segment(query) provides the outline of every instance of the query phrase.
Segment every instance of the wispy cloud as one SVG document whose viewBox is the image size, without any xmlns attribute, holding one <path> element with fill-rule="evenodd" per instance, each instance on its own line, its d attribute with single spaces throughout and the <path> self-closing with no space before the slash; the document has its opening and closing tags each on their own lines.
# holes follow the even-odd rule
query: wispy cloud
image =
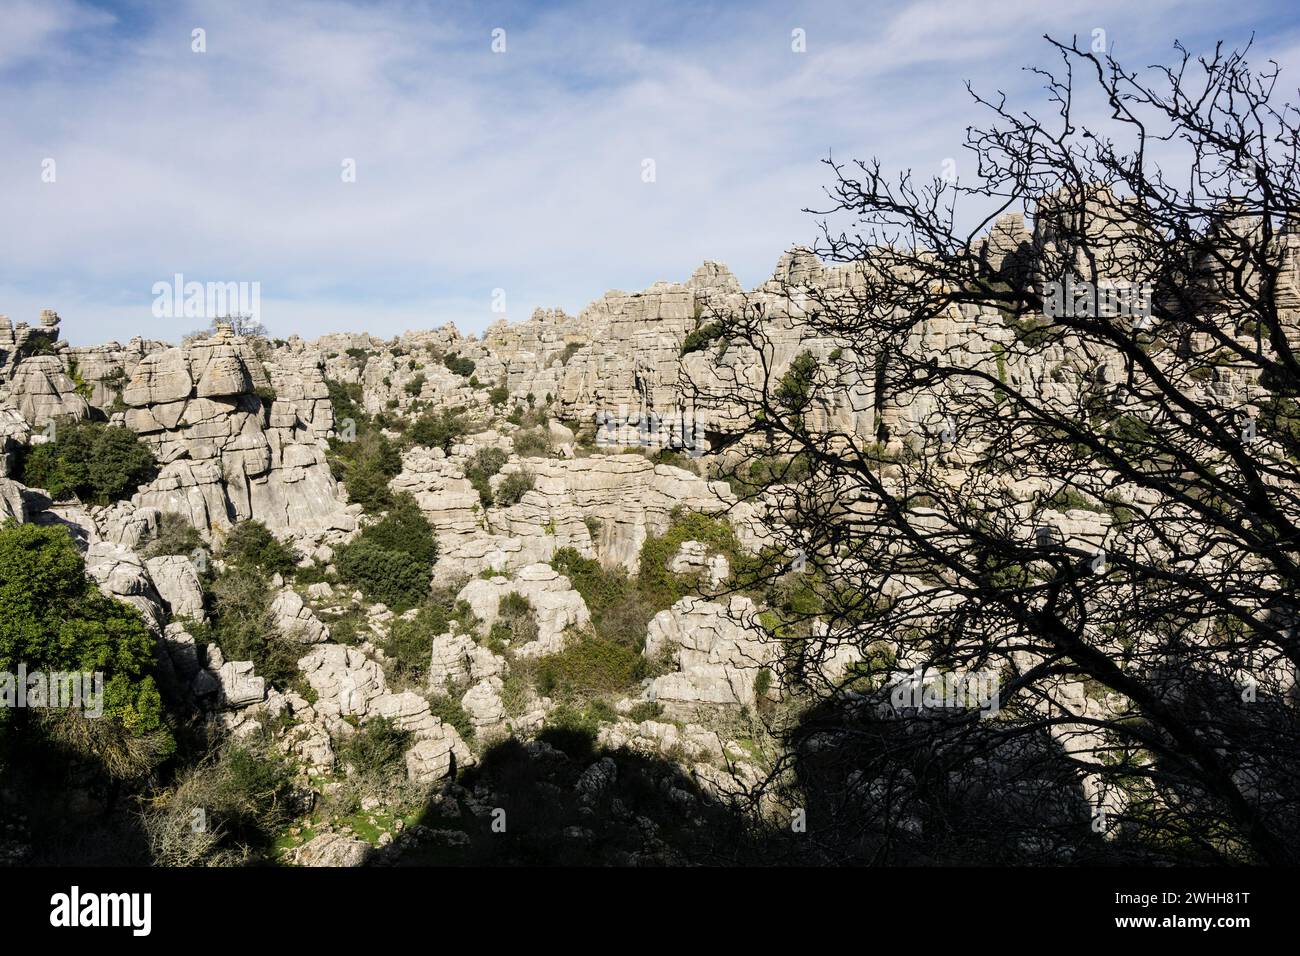
<svg viewBox="0 0 1300 956">
<path fill-rule="evenodd" d="M 764 279 L 784 247 L 813 237 L 816 222 L 800 209 L 820 203 L 825 155 L 879 155 L 888 162 L 933 169 L 957 151 L 972 113 L 961 82 L 1018 91 L 1036 85 L 1019 67 L 1045 58 L 1041 33 L 1088 35 L 1097 26 L 1140 62 L 1166 53 L 1173 38 L 1244 40 L 1251 25 L 1281 17 L 1264 4 L 1086 3 L 743 4 L 549 5 L 378 3 L 176 4 L 155 12 L 134 5 L 4 2 L 0 2 L 0 209 L 0 311 L 29 320 L 42 305 L 59 308 L 74 342 L 183 333 L 150 315 L 151 285 L 179 271 L 194 279 L 262 282 L 264 319 L 277 334 L 353 329 L 385 334 L 452 321 L 473 332 L 490 322 L 492 289 L 506 289 L 510 318 L 523 318 L 536 305 L 578 309 L 609 287 L 640 288 L 659 278 L 682 279 L 705 257 L 727 261 L 747 285 Z M 507 53 L 491 52 L 491 30 L 506 30 Z M 207 53 L 191 52 L 191 31 L 206 30 Z M 790 50 L 794 28 L 807 31 L 807 53 Z M 55 160 L 57 182 L 41 182 L 42 160 Z M 655 160 L 656 182 L 642 182 L 642 161 Z M 357 182 L 341 181 L 346 159 L 356 160 Z M 1295 44 L 1280 28 L 1270 42 Z"/>
</svg>

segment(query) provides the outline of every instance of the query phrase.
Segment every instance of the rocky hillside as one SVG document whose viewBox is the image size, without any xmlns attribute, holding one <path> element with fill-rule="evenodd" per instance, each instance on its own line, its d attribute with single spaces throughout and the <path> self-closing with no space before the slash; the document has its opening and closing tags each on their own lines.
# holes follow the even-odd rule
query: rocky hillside
<svg viewBox="0 0 1300 956">
<path fill-rule="evenodd" d="M 772 554 L 772 531 L 783 523 L 779 495 L 737 495 L 734 469 L 755 420 L 735 391 L 785 377 L 804 360 L 830 367 L 857 343 L 814 334 L 804 318 L 820 303 L 861 291 L 868 275 L 796 249 L 781 257 L 771 281 L 745 292 L 726 266 L 707 261 L 684 282 L 607 294 L 573 317 L 555 309 L 466 338 L 450 326 L 387 340 L 342 332 L 313 341 L 235 337 L 227 326 L 180 346 L 146 340 L 72 348 L 52 311 L 31 327 L 0 316 L 0 515 L 20 525 L 66 528 L 97 590 L 135 608 L 153 640 L 169 747 L 129 775 L 129 798 L 99 785 L 93 759 L 82 753 L 65 772 L 75 799 L 118 821 L 112 857 L 179 863 L 273 860 L 304 864 L 483 860 L 625 862 L 734 859 L 783 843 L 796 810 L 767 787 L 756 806 L 743 798 L 780 775 L 779 728 L 802 706 L 785 669 L 782 641 L 821 641 L 826 624 L 781 625 L 803 588 L 796 572 L 769 589 L 743 586 L 737 572 L 765 561 L 797 568 L 797 554 Z M 1070 400 L 1073 366 L 1105 378 L 1120 368 L 1070 349 L 1016 350 L 1027 329 L 996 310 L 968 306 L 926 323 L 907 347 L 987 367 L 1002 386 Z M 807 425 L 901 454 L 945 428 L 942 391 L 897 405 L 857 374 L 845 374 L 819 393 Z M 1094 497 L 1057 498 L 1026 525 L 1084 550 L 1101 547 L 1120 507 L 1141 505 L 1141 490 L 1113 483 Z M 58 859 L 29 800 L 10 787 L 0 810 L 18 820 L 9 853 L 25 859 Z M 122 492 L 95 482 L 95 454 L 73 461 L 105 439 L 146 451 L 147 464 Z M 995 271 L 1031 244 L 1045 244 L 1014 215 L 998 221 L 981 252 Z M 1246 408 L 1265 391 L 1226 362 L 1191 387 Z M 762 316 L 767 349 L 720 335 L 715 316 L 750 311 Z M 1108 706 L 1080 682 L 1060 681 L 1054 701 L 1085 719 Z M 843 676 L 862 656 L 842 645 L 828 657 L 826 674 Z M 246 807 L 229 795 L 252 779 L 273 797 Z M 924 580 L 893 575 L 885 584 L 899 601 Z M 1059 743 L 1082 758 L 1096 742 L 1077 731 Z M 942 467 L 960 476 L 972 451 L 949 450 Z M 1030 475 L 1016 477 L 1027 504 L 1041 488 Z M 201 830 L 186 828 L 196 808 L 212 818 Z"/>
</svg>

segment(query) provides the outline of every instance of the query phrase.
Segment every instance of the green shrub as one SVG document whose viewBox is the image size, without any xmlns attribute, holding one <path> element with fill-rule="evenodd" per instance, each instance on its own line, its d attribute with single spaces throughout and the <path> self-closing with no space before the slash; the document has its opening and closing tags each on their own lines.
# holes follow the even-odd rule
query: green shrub
<svg viewBox="0 0 1300 956">
<path fill-rule="evenodd" d="M 461 739 L 468 743 L 474 740 L 475 734 L 475 728 L 468 714 L 458 700 L 447 695 L 437 694 L 429 698 L 430 710 L 433 715 L 456 730 Z"/>
<path fill-rule="evenodd" d="M 597 737 L 601 723 L 612 719 L 616 716 L 610 707 L 594 701 L 581 709 L 562 702 L 547 714 L 542 731 L 538 734 L 538 738 L 563 752 L 572 758 L 585 762 L 594 756 Z"/>
<path fill-rule="evenodd" d="M 427 412 L 419 417 L 407 430 L 406 435 L 414 444 L 434 448 L 440 448 L 446 453 L 458 439 L 467 433 L 467 425 L 459 411 L 452 409 L 445 409 L 439 412 Z"/>
<path fill-rule="evenodd" d="M 391 507 L 380 521 L 366 528 L 360 538 L 371 541 L 388 550 L 404 552 L 422 564 L 431 566 L 438 557 L 438 546 L 433 529 L 413 496 L 406 492 L 395 496 Z"/>
<path fill-rule="evenodd" d="M 406 394 L 414 398 L 419 396 L 427 380 L 425 374 L 416 374 L 404 387 Z"/>
<path fill-rule="evenodd" d="M 297 661 L 303 652 L 302 646 L 280 634 L 270 608 L 275 596 L 265 572 L 251 566 L 229 568 L 213 580 L 207 589 L 206 601 L 211 620 L 207 625 L 191 624 L 191 631 L 198 640 L 215 642 L 227 661 L 253 660 L 257 674 L 273 685 L 283 687 L 298 674 Z"/>
<path fill-rule="evenodd" d="M 132 430 L 99 422 L 61 422 L 56 425 L 54 441 L 31 447 L 19 458 L 17 479 L 26 485 L 47 490 L 55 500 L 65 500 L 74 496 L 88 503 L 103 505 L 130 497 L 142 485 L 157 477 L 158 467 L 152 451 Z"/>
<path fill-rule="evenodd" d="M 804 351 L 796 357 L 774 391 L 776 402 L 790 412 L 796 414 L 801 413 L 807 409 L 811 401 L 815 376 L 818 369 L 818 362 L 810 351 Z"/>
<path fill-rule="evenodd" d="M 626 715 L 629 720 L 639 723 L 649 720 L 656 721 L 661 719 L 663 715 L 662 705 L 655 701 L 641 701 L 630 708 Z"/>
<path fill-rule="evenodd" d="M 382 603 L 396 611 L 402 611 L 416 605 L 428 593 L 430 568 L 401 552 L 385 549 L 372 541 L 358 540 L 345 548 L 336 560 L 341 581 L 360 589 L 370 601 Z"/>
<path fill-rule="evenodd" d="M 362 406 L 363 398 L 363 386 L 359 383 L 343 383 L 327 378 L 326 385 L 337 424 L 348 418 L 358 425 L 358 434 L 369 419 Z"/>
<path fill-rule="evenodd" d="M 625 692 L 635 686 L 646 673 L 645 659 L 638 652 L 624 645 L 593 636 L 586 636 L 557 653 L 540 658 L 536 663 L 536 687 L 542 695 L 563 698 L 588 697 L 593 695 Z"/>
<path fill-rule="evenodd" d="M 476 366 L 473 361 L 465 357 L 455 354 L 448 354 L 443 361 L 444 366 L 455 374 L 459 376 L 468 378 L 473 375 Z"/>
<path fill-rule="evenodd" d="M 527 597 L 516 592 L 508 592 L 501 597 L 498 603 L 498 618 L 490 632 L 488 645 L 500 654 L 507 647 L 517 648 L 537 639 L 539 631 L 533 606 Z"/>
<path fill-rule="evenodd" d="M 502 384 L 493 387 L 489 392 L 489 401 L 495 406 L 504 406 L 509 400 L 509 393 L 506 385 Z"/>
<path fill-rule="evenodd" d="M 387 717 L 376 717 L 367 721 L 342 747 L 340 755 L 343 762 L 350 765 L 364 776 L 386 776 L 401 764 L 405 752 L 411 744 L 413 735 L 410 731 L 403 729 Z"/>
<path fill-rule="evenodd" d="M 389 666 L 389 676 L 395 684 L 422 688 L 427 684 L 431 647 L 433 639 L 452 630 L 453 624 L 462 632 L 471 633 L 480 625 L 467 602 L 455 599 L 460 587 L 459 582 L 449 582 L 432 591 L 414 616 L 408 619 L 396 618 L 391 624 L 388 637 L 381 645 Z"/>
<path fill-rule="evenodd" d="M 22 662 L 28 671 L 99 672 L 104 675 L 103 714 L 135 735 L 157 732 L 166 736 L 161 699 L 154 680 L 154 641 L 136 609 L 103 595 L 85 574 L 84 560 L 64 527 L 8 524 L 0 526 L 0 671 L 14 673 Z M 0 707 L 0 729 L 14 711 Z"/>
<path fill-rule="evenodd" d="M 371 601 L 382 602 L 395 611 L 401 612 L 419 604 L 429 593 L 432 566 L 438 555 L 438 544 L 432 528 L 411 495 L 398 495 L 387 515 L 379 522 L 367 528 L 355 539 L 340 550 L 335 560 L 341 582 L 360 589 Z"/>
<path fill-rule="evenodd" d="M 292 817 L 293 786 L 290 770 L 282 757 L 260 744 L 239 743 L 183 773 L 174 789 L 149 805 L 142 818 L 154 866 L 230 866 L 266 860 L 278 834 Z"/>
<path fill-rule="evenodd" d="M 254 833 L 268 841 L 289 818 L 288 804 L 292 793 L 292 778 L 290 770 L 283 758 L 273 752 L 253 746 L 236 744 L 225 751 L 219 762 L 220 772 L 213 788 L 213 808 L 218 824 L 228 827 L 236 838 L 247 840 Z"/>
<path fill-rule="evenodd" d="M 506 475 L 498 485 L 495 495 L 496 504 L 502 507 L 509 507 L 519 502 L 527 491 L 534 489 L 535 477 L 531 471 L 525 470 L 519 470 Z"/>
<path fill-rule="evenodd" d="M 622 568 L 606 569 L 597 560 L 584 558 L 574 548 L 561 548 L 550 562 L 555 569 L 569 578 L 572 585 L 583 598 L 592 616 L 592 627 L 596 634 L 604 639 L 637 649 L 643 646 L 647 626 L 655 611 L 643 601 L 637 585 Z"/>
<path fill-rule="evenodd" d="M 733 530 L 725 519 L 711 517 L 703 514 L 678 510 L 673 513 L 668 531 L 662 536 L 649 536 L 642 547 L 639 566 L 638 586 L 643 598 L 654 611 L 666 609 L 682 597 L 691 593 L 697 582 L 671 572 L 667 566 L 685 541 L 694 540 L 703 543 L 710 552 L 719 552 L 727 556 L 734 568 L 741 553 Z"/>
<path fill-rule="evenodd" d="M 275 537 L 261 521 L 245 520 L 235 525 L 227 535 L 222 552 L 223 560 L 232 567 L 257 570 L 269 575 L 279 574 L 288 575 L 293 572 L 298 559 L 294 551 Z"/>
<path fill-rule="evenodd" d="M 722 336 L 722 326 L 716 322 L 710 322 L 695 328 L 685 336 L 681 349 L 681 355 L 703 350 L 707 348 Z"/>
<path fill-rule="evenodd" d="M 183 515 L 173 512 L 163 512 L 160 516 L 158 530 L 146 544 L 142 555 L 147 558 L 169 555 L 191 555 L 197 550 L 204 548 L 205 544 L 201 534 Z"/>
<path fill-rule="evenodd" d="M 501 471 L 508 459 L 508 455 L 503 449 L 495 447 L 485 447 L 477 450 L 467 463 L 464 469 L 465 476 L 478 493 L 482 504 L 485 508 L 493 505 L 494 499 L 489 480 Z"/>
<path fill-rule="evenodd" d="M 549 434 L 543 429 L 539 428 L 516 432 L 513 438 L 514 451 L 522 457 L 538 457 L 548 455 L 552 449 Z"/>
<path fill-rule="evenodd" d="M 336 478 L 342 480 L 351 500 L 360 504 L 368 511 L 382 510 L 392 501 L 388 482 L 400 472 L 402 466 L 400 450 L 376 427 L 361 428 L 359 424 L 356 439 L 350 443 L 335 439 L 330 442 L 330 464 Z"/>
</svg>

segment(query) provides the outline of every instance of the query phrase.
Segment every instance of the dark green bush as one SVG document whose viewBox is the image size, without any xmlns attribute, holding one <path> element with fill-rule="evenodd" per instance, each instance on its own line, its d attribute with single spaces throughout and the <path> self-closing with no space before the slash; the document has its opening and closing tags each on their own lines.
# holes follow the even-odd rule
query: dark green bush
<svg viewBox="0 0 1300 956">
<path fill-rule="evenodd" d="M 236 744 L 225 751 L 218 763 L 219 771 L 213 783 L 213 805 L 211 809 L 217 824 L 223 826 L 236 840 L 247 841 L 255 837 L 262 843 L 269 843 L 276 833 L 290 819 L 289 805 L 292 793 L 292 775 L 283 758 L 272 752 L 250 746 Z"/>
<path fill-rule="evenodd" d="M 722 326 L 716 322 L 710 322 L 695 328 L 685 336 L 681 349 L 681 355 L 704 350 L 720 338 L 722 334 Z"/>
<path fill-rule="evenodd" d="M 455 374 L 459 376 L 468 378 L 473 375 L 476 366 L 473 361 L 465 357 L 455 354 L 448 354 L 443 361 L 444 366 Z"/>
<path fill-rule="evenodd" d="M 635 583 L 622 568 L 606 569 L 597 560 L 584 558 L 574 548 L 561 548 L 550 562 L 555 569 L 569 578 L 573 586 L 583 598 L 591 614 L 593 629 L 598 636 L 637 649 L 643 646 L 647 626 L 655 611 L 643 601 Z"/>
<path fill-rule="evenodd" d="M 17 477 L 23 484 L 48 491 L 55 500 L 65 500 L 74 496 L 88 503 L 105 504 L 130 497 L 142 485 L 157 477 L 158 467 L 152 451 L 132 430 L 99 422 L 57 422 L 54 441 L 32 447 L 19 459 Z"/>
<path fill-rule="evenodd" d="M 549 434 L 542 428 L 522 430 L 515 433 L 513 440 L 515 452 L 522 457 L 538 457 L 548 455 L 552 449 Z"/>
<path fill-rule="evenodd" d="M 778 404 L 793 413 L 798 414 L 806 410 L 811 401 L 814 379 L 818 369 L 818 362 L 810 351 L 804 351 L 796 357 L 774 391 L 774 396 Z"/>
<path fill-rule="evenodd" d="M 270 609 L 275 596 L 265 572 L 252 566 L 230 567 L 209 584 L 206 596 L 211 622 L 207 625 L 191 624 L 191 631 L 197 639 L 215 642 L 226 660 L 253 660 L 257 674 L 278 687 L 283 687 L 298 674 L 297 661 L 304 651 L 301 645 L 281 635 Z"/>
<path fill-rule="evenodd" d="M 194 551 L 204 548 L 205 544 L 200 533 L 183 515 L 173 512 L 165 512 L 160 515 L 158 530 L 144 547 L 143 556 L 149 558 L 166 555 L 192 555 Z"/>
<path fill-rule="evenodd" d="M 419 417 L 407 430 L 406 435 L 414 444 L 430 447 L 441 448 L 445 453 L 461 437 L 467 433 L 467 424 L 458 410 L 446 409 L 439 412 L 427 412 Z"/>
<path fill-rule="evenodd" d="M 461 632 L 473 632 L 479 623 L 468 604 L 455 598 L 460 588 L 453 582 L 431 592 L 415 616 L 409 619 L 395 619 L 390 626 L 388 638 L 381 645 L 389 665 L 389 675 L 395 684 L 423 688 L 427 682 L 431 648 L 434 638 L 451 630 L 454 623 Z"/>
<path fill-rule="evenodd" d="M 361 428 L 359 424 L 356 439 L 349 443 L 336 438 L 330 442 L 330 464 L 336 478 L 342 481 L 352 501 L 359 503 L 369 512 L 385 509 L 392 499 L 389 483 L 400 471 L 402 466 L 400 450 L 376 427 Z"/>
<path fill-rule="evenodd" d="M 539 631 L 533 606 L 527 597 L 516 592 L 509 592 L 500 598 L 498 605 L 498 617 L 489 636 L 489 646 L 497 645 L 516 649 L 537 639 Z"/>
<path fill-rule="evenodd" d="M 401 552 L 385 549 L 372 541 L 358 540 L 345 548 L 336 559 L 341 581 L 360 589 L 370 601 L 382 603 L 399 612 L 416 605 L 428 593 L 430 568 Z"/>
<path fill-rule="evenodd" d="M 458 700 L 446 695 L 440 694 L 431 697 L 429 701 L 431 713 L 445 723 L 453 727 L 464 741 L 468 743 L 474 740 L 475 734 L 475 728 L 468 714 Z"/>
<path fill-rule="evenodd" d="M 725 519 L 711 517 L 703 514 L 678 510 L 673 513 L 668 531 L 662 536 L 650 535 L 642 546 L 637 583 L 643 599 L 653 611 L 666 609 L 682 597 L 692 593 L 698 582 L 673 573 L 667 567 L 685 541 L 692 540 L 701 542 L 712 552 L 719 552 L 727 556 L 734 568 L 741 553 L 733 530 Z"/>
<path fill-rule="evenodd" d="M 533 488 L 535 483 L 535 477 L 531 471 L 521 470 L 506 475 L 498 485 L 495 495 L 496 504 L 502 507 L 509 507 L 519 502 L 525 493 Z"/>
<path fill-rule="evenodd" d="M 418 604 L 429 594 L 431 570 L 438 553 L 438 544 L 432 528 L 411 495 L 398 495 L 387 515 L 379 522 L 367 528 L 352 542 L 341 549 L 335 560 L 341 582 L 362 590 L 369 600 L 382 602 L 398 613 Z"/>
<path fill-rule="evenodd" d="M 594 703 L 578 708 L 562 702 L 548 714 L 538 738 L 575 759 L 586 762 L 594 756 L 600 722 L 612 719 L 614 715 L 610 709 Z"/>
<path fill-rule="evenodd" d="M 588 635 L 555 654 L 540 658 L 536 663 L 536 686 L 541 695 L 563 698 L 587 697 L 593 695 L 625 692 L 633 688 L 646 673 L 646 664 L 642 655 L 628 646 Z"/>
<path fill-rule="evenodd" d="M 0 671 L 14 673 L 21 661 L 29 671 L 100 672 L 104 674 L 103 714 L 134 734 L 164 732 L 161 699 L 154 680 L 154 641 L 139 614 L 133 607 L 103 595 L 85 574 L 84 561 L 66 528 L 11 523 L 0 526 Z M 0 707 L 0 729 L 13 711 Z"/>
<path fill-rule="evenodd" d="M 293 573 L 297 560 L 297 555 L 291 548 L 278 540 L 260 521 L 246 520 L 235 525 L 227 535 L 221 555 L 227 564 L 237 568 L 258 570 L 269 576 L 276 574 L 287 575 Z"/>
<path fill-rule="evenodd" d="M 467 463 L 464 469 L 465 476 L 478 493 L 482 504 L 485 508 L 493 505 L 494 499 L 489 480 L 501 471 L 508 459 L 508 455 L 503 449 L 495 447 L 485 447 L 477 450 Z"/>
<path fill-rule="evenodd" d="M 341 757 L 343 762 L 352 766 L 360 773 L 367 776 L 385 775 L 390 773 L 401 764 L 405 752 L 411 744 L 413 735 L 388 718 L 376 717 L 367 721 L 347 742 L 341 749 Z"/>
</svg>

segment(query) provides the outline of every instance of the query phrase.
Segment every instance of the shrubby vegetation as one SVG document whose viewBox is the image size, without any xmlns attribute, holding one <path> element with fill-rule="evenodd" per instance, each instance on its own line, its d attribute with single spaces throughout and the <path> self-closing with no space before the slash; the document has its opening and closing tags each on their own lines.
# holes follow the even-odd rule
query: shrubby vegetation
<svg viewBox="0 0 1300 956">
<path fill-rule="evenodd" d="M 443 361 L 444 366 L 455 374 L 467 378 L 473 375 L 476 366 L 474 362 L 466 357 L 455 354 L 448 354 Z"/>
<path fill-rule="evenodd" d="M 276 538 L 261 521 L 246 520 L 235 525 L 225 539 L 222 556 L 226 563 L 235 568 L 259 571 L 269 576 L 276 574 L 289 575 L 294 571 L 297 560 L 295 552 Z"/>
<path fill-rule="evenodd" d="M 543 695 L 566 699 L 586 698 L 598 695 L 624 693 L 632 689 L 647 672 L 647 664 L 640 652 L 626 645 L 592 635 L 571 643 L 558 653 L 537 659 L 535 670 L 535 682 L 538 692 Z"/>
<path fill-rule="evenodd" d="M 547 431 L 543 426 L 531 429 L 526 429 L 516 432 L 513 437 L 513 445 L 516 453 L 522 457 L 539 457 L 548 455 L 551 451 L 551 441 Z"/>
<path fill-rule="evenodd" d="M 381 645 L 388 663 L 389 676 L 394 686 L 409 686 L 423 689 L 427 682 L 431 646 L 434 639 L 452 629 L 453 623 L 461 632 L 472 632 L 478 622 L 468 604 L 455 598 L 458 591 L 457 582 L 451 582 L 431 592 L 420 606 L 416 615 L 409 619 L 398 618 L 392 621 L 388 637 Z"/>
<path fill-rule="evenodd" d="M 392 507 L 381 521 L 367 528 L 355 539 L 339 551 L 336 560 L 340 581 L 360 589 L 370 601 L 383 603 L 398 613 L 420 604 L 429 593 L 432 566 L 438 555 L 438 545 L 432 528 L 411 495 L 396 495 Z"/>
<path fill-rule="evenodd" d="M 368 511 L 382 510 L 392 502 L 388 483 L 401 471 L 401 451 L 381 430 L 389 423 L 380 416 L 369 416 L 362 407 L 362 386 L 358 383 L 344 383 L 326 380 L 340 435 L 330 440 L 328 458 L 333 476 L 343 483 L 352 501 L 359 503 Z M 346 440 L 343 434 L 349 421 L 351 425 L 353 441 Z"/>
<path fill-rule="evenodd" d="M 413 422 L 406 432 L 406 437 L 415 444 L 441 449 L 446 453 L 456 441 L 468 432 L 468 426 L 460 410 L 456 409 L 445 409 L 437 412 L 426 412 Z"/>
<path fill-rule="evenodd" d="M 343 763 L 350 765 L 359 773 L 370 776 L 381 776 L 389 774 L 401 765 L 405 751 L 412 743 L 412 733 L 402 728 L 389 718 L 376 717 L 367 721 L 342 747 L 339 755 Z"/>
<path fill-rule="evenodd" d="M 691 331 L 685 336 L 681 349 L 681 356 L 695 352 L 705 350 L 721 337 L 723 333 L 722 325 L 717 322 L 710 322 L 699 326 Z"/>
<path fill-rule="evenodd" d="M 673 573 L 667 567 L 684 542 L 694 540 L 703 543 L 711 553 L 716 552 L 725 555 L 733 567 L 743 558 L 733 530 L 725 518 L 717 518 L 694 512 L 686 512 L 679 508 L 673 512 L 669 529 L 663 536 L 649 536 L 642 547 L 639 566 L 638 588 L 651 613 L 668 608 L 679 599 L 698 589 L 698 582 Z"/>
<path fill-rule="evenodd" d="M 190 623 L 189 628 L 196 640 L 217 644 L 226 660 L 252 660 L 256 673 L 272 684 L 282 687 L 298 674 L 297 661 L 304 651 L 300 645 L 280 633 L 270 609 L 275 595 L 266 573 L 254 566 L 233 566 L 206 583 L 205 592 L 206 609 L 211 619 L 208 624 Z"/>
<path fill-rule="evenodd" d="M 284 759 L 262 740 L 233 743 L 182 773 L 175 785 L 150 803 L 142 819 L 155 866 L 227 866 L 269 861 L 276 836 L 293 816 L 293 792 L 291 772 Z M 196 820 L 202 820 L 203 827 L 195 827 Z"/>
<path fill-rule="evenodd" d="M 204 547 L 204 541 L 200 533 L 185 516 L 174 512 L 163 512 L 160 516 L 158 530 L 146 544 L 142 553 L 142 557 L 149 558 L 167 555 L 182 555 L 187 556 Z"/>
<path fill-rule="evenodd" d="M 429 699 L 431 713 L 445 723 L 454 728 L 463 741 L 469 744 L 475 740 L 476 730 L 468 714 L 458 700 L 448 694 L 434 694 Z"/>
<path fill-rule="evenodd" d="M 509 507 L 519 502 L 527 491 L 532 490 L 535 484 L 535 477 L 533 473 L 525 469 L 520 469 L 505 476 L 498 485 L 495 495 L 496 504 L 502 507 Z"/>
<path fill-rule="evenodd" d="M 401 456 L 399 448 L 376 428 L 358 432 L 355 442 L 346 442 L 336 439 L 331 441 L 330 463 L 336 478 L 342 481 L 352 501 L 359 503 L 368 511 L 381 510 L 390 504 L 393 498 L 388 484 L 401 470 Z"/>
<path fill-rule="evenodd" d="M 567 576 L 586 604 L 592 617 L 592 626 L 596 635 L 606 640 L 623 644 L 639 650 L 644 643 L 647 625 L 655 612 L 645 604 L 635 581 L 621 568 L 607 569 L 594 559 L 584 558 L 574 548 L 561 548 L 551 562 L 556 570 Z"/>
<path fill-rule="evenodd" d="M 494 497 L 489 480 L 501 471 L 508 459 L 507 453 L 501 448 L 492 446 L 478 449 L 465 466 L 464 471 L 465 476 L 478 493 L 482 507 L 491 507 L 494 503 Z"/>
<path fill-rule="evenodd" d="M 516 592 L 508 592 L 501 597 L 498 604 L 498 616 L 488 636 L 487 646 L 495 652 L 501 654 L 536 640 L 538 633 L 534 607 L 527 597 Z"/>
<path fill-rule="evenodd" d="M 64 500 L 74 496 L 87 503 L 103 505 L 129 497 L 141 486 L 157 476 L 158 466 L 152 451 L 131 429 L 98 422 L 58 422 L 54 441 L 30 447 L 19 459 L 17 479 L 26 485 L 47 490 L 55 500 Z"/>
<path fill-rule="evenodd" d="M 137 610 L 101 593 L 85 574 L 84 560 L 65 528 L 9 523 L 0 528 L 0 671 L 14 673 L 21 662 L 29 671 L 68 672 L 101 672 L 104 676 L 104 716 L 134 735 L 155 734 L 169 736 L 164 726 L 162 703 L 155 681 L 153 640 Z M 0 729 L 17 712 L 8 708 L 0 708 Z"/>
</svg>

